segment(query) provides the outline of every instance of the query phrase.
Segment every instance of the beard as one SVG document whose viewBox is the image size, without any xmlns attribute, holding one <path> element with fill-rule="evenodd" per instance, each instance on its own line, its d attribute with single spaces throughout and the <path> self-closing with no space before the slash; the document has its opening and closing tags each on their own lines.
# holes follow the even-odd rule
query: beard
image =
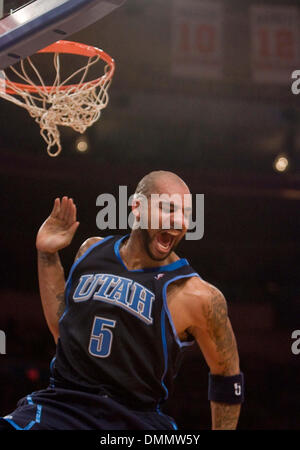
<svg viewBox="0 0 300 450">
<path fill-rule="evenodd" d="M 148 230 L 146 229 L 141 228 L 140 231 L 145 250 L 147 254 L 151 259 L 155 261 L 160 261 L 158 262 L 165 260 L 178 246 L 180 241 L 176 242 L 173 243 L 168 252 L 160 257 L 153 254 L 153 252 L 151 249 L 151 244 L 155 239 L 156 235 L 155 235 L 151 237 L 151 236 Z"/>
</svg>

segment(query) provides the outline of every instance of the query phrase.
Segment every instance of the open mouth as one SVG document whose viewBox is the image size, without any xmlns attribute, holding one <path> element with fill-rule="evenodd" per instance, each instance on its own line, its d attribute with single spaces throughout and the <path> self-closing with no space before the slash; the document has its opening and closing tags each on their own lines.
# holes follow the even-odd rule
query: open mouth
<svg viewBox="0 0 300 450">
<path fill-rule="evenodd" d="M 168 232 L 161 232 L 157 234 L 156 238 L 157 246 L 158 250 L 162 253 L 166 253 L 170 251 L 174 243 L 175 239 L 176 236 L 175 236 Z"/>
</svg>

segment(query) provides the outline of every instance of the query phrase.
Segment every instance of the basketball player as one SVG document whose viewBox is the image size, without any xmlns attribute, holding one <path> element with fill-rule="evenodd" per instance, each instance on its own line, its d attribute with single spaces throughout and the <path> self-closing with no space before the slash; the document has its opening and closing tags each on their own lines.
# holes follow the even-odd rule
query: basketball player
<svg viewBox="0 0 300 450">
<path fill-rule="evenodd" d="M 38 232 L 37 239 L 39 284 L 44 313 L 50 330 L 57 344 L 56 356 L 51 363 L 50 385 L 47 389 L 35 392 L 19 401 L 17 409 L 2 420 L 2 428 L 9 425 L 17 429 L 81 429 L 118 430 L 125 429 L 160 430 L 177 429 L 173 419 L 162 413 L 161 406 L 170 394 L 182 351 L 196 340 L 210 369 L 209 375 L 208 396 L 211 406 L 213 429 L 233 429 L 237 426 L 244 389 L 236 342 L 228 316 L 226 302 L 221 292 L 198 275 L 186 260 L 178 257 L 174 250 L 187 232 L 185 202 L 171 203 L 169 210 L 163 203 L 153 204 L 147 203 L 149 229 L 134 226 L 130 236 L 91 237 L 79 249 L 66 283 L 58 252 L 70 244 L 79 224 L 76 218 L 76 206 L 71 198 L 55 199 L 53 210 Z M 141 219 L 142 211 L 140 197 L 150 199 L 152 194 L 176 194 L 182 199 L 190 192 L 184 181 L 172 172 L 157 171 L 147 175 L 138 183 L 132 208 L 137 224 Z M 159 229 L 151 229 L 150 220 L 154 207 L 159 218 Z M 170 229 L 162 229 L 162 220 L 167 215 L 170 220 Z"/>
</svg>

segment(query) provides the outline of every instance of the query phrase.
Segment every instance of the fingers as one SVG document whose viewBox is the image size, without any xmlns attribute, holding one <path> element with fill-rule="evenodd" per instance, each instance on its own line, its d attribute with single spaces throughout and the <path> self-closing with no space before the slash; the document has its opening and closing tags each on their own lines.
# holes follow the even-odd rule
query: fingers
<svg viewBox="0 0 300 450">
<path fill-rule="evenodd" d="M 59 213 L 60 209 L 60 199 L 58 198 L 57 197 L 54 201 L 53 209 L 52 210 L 50 215 L 53 217 L 57 217 Z"/>
<path fill-rule="evenodd" d="M 61 220 L 66 221 L 66 219 L 68 212 L 68 207 L 69 201 L 68 197 L 64 196 L 61 201 L 60 207 L 60 211 L 58 215 L 58 218 Z"/>
<path fill-rule="evenodd" d="M 76 206 L 74 203 L 73 199 L 68 199 L 68 203 L 65 214 L 65 221 L 68 226 L 71 226 L 75 221 L 76 223 L 76 215 L 77 211 Z"/>
<path fill-rule="evenodd" d="M 77 209 L 75 204 L 74 203 L 72 198 L 72 209 L 71 207 L 70 217 L 71 223 L 76 222 L 77 213 Z"/>
<path fill-rule="evenodd" d="M 76 206 L 74 203 L 73 199 L 66 196 L 64 196 L 61 200 L 58 198 L 55 199 L 53 208 L 50 216 L 58 219 L 64 222 L 67 226 L 71 226 L 76 220 L 77 211 Z"/>
<path fill-rule="evenodd" d="M 77 221 L 70 227 L 70 230 L 71 234 L 74 234 L 76 231 L 80 223 Z"/>
</svg>

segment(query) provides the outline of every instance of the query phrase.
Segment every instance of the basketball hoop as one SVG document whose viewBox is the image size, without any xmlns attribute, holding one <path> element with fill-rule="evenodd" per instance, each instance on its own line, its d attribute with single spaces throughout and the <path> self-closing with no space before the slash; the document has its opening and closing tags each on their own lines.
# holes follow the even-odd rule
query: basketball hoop
<svg viewBox="0 0 300 450">
<path fill-rule="evenodd" d="M 40 72 L 29 56 L 20 62 L 20 68 L 11 65 L 10 69 L 17 77 L 19 82 L 12 81 L 6 71 L 0 85 L 0 97 L 12 102 L 26 109 L 39 125 L 41 129 L 41 134 L 47 144 L 47 151 L 50 156 L 57 156 L 61 151 L 60 133 L 58 126 L 70 127 L 76 131 L 82 133 L 100 118 L 101 110 L 107 106 L 109 99 L 107 92 L 113 76 L 115 68 L 114 60 L 105 52 L 97 48 L 75 42 L 61 40 L 37 52 L 38 53 L 54 53 L 53 59 L 55 71 L 55 79 L 53 85 L 46 85 Z M 60 54 L 70 54 L 88 57 L 86 64 L 61 81 L 61 63 Z M 87 81 L 87 77 L 90 67 L 102 60 L 105 64 L 104 75 L 91 81 Z M 71 84 L 76 77 L 80 77 L 79 82 Z M 28 68 L 32 72 L 34 76 L 28 76 Z M 37 82 L 32 79 L 36 78 Z"/>
</svg>

